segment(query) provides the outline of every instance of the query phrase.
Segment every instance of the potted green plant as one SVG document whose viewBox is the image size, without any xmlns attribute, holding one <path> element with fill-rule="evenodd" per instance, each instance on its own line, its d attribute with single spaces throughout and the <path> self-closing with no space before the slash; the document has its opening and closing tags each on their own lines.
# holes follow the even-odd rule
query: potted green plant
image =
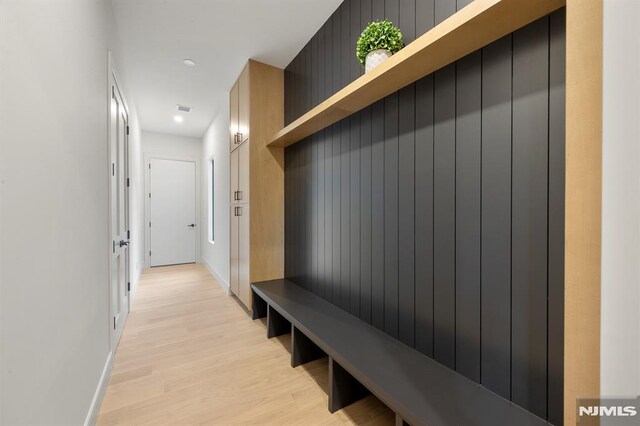
<svg viewBox="0 0 640 426">
<path fill-rule="evenodd" d="M 361 64 L 365 65 L 365 72 L 369 71 L 398 51 L 403 47 L 403 38 L 399 28 L 393 25 L 391 21 L 386 20 L 375 21 L 368 24 L 361 34 L 357 42 L 356 54 Z"/>
</svg>

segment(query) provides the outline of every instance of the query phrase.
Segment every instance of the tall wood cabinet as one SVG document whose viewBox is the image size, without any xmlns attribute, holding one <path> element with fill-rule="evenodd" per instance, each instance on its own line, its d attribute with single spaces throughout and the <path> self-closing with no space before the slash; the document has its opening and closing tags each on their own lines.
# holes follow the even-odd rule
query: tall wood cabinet
<svg viewBox="0 0 640 426">
<path fill-rule="evenodd" d="M 247 308 L 251 309 L 252 304 L 250 283 L 258 281 L 280 278 L 284 277 L 284 148 L 267 148 L 266 143 L 271 136 L 284 126 L 284 81 L 283 70 L 250 59 L 230 92 L 230 206 L 231 231 L 230 242 L 231 281 L 230 289 Z"/>
</svg>

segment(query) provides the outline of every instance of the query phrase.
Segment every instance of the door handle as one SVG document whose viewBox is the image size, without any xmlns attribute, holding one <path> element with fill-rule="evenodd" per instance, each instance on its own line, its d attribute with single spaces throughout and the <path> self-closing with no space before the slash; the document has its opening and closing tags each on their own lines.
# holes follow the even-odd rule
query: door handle
<svg viewBox="0 0 640 426">
<path fill-rule="evenodd" d="M 187 225 L 188 227 L 193 228 L 197 225 L 194 224 L 191 224 Z"/>
<path fill-rule="evenodd" d="M 121 240 L 119 243 L 119 247 L 127 246 L 129 245 L 129 241 L 127 241 Z"/>
</svg>

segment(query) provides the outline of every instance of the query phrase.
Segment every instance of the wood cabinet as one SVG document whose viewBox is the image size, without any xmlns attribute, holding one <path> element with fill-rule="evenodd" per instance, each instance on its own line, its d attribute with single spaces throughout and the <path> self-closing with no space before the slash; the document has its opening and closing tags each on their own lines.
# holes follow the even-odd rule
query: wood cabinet
<svg viewBox="0 0 640 426">
<path fill-rule="evenodd" d="M 238 203 L 239 179 L 239 149 L 235 149 L 230 154 L 230 204 L 234 205 Z"/>
<path fill-rule="evenodd" d="M 233 204 L 230 208 L 230 228 L 231 232 L 230 245 L 230 260 L 231 264 L 230 277 L 230 289 L 232 293 L 237 295 L 239 292 L 239 283 L 238 272 L 239 274 L 238 266 L 239 252 L 238 248 L 239 240 L 238 236 L 239 222 L 236 215 L 237 211 L 237 206 Z"/>
<path fill-rule="evenodd" d="M 250 194 L 249 191 L 250 184 L 249 186 L 250 175 L 249 171 L 250 155 L 249 145 L 246 143 L 241 143 L 237 148 L 230 153 L 230 203 L 233 204 L 244 203 L 248 202 Z"/>
<path fill-rule="evenodd" d="M 237 135 L 239 131 L 239 86 L 237 81 L 231 90 L 230 95 L 230 138 L 229 143 L 230 151 L 234 150 L 238 145 Z"/>
<path fill-rule="evenodd" d="M 250 286 L 252 282 L 283 278 L 284 272 L 284 148 L 268 148 L 265 141 L 284 125 L 284 83 L 283 70 L 251 60 L 246 65 L 230 93 L 230 218 L 231 222 L 230 251 L 231 270 L 230 277 L 230 291 L 250 310 L 252 305 L 252 294 Z"/>
<path fill-rule="evenodd" d="M 248 66 L 244 68 L 237 82 L 238 88 L 238 141 L 241 143 L 248 140 L 250 131 L 249 120 L 249 68 Z"/>
<path fill-rule="evenodd" d="M 231 206 L 230 218 L 231 238 L 230 247 L 231 271 L 230 276 L 231 280 L 230 287 L 231 291 L 247 306 L 251 305 L 250 293 L 249 262 L 249 255 L 250 239 L 249 237 L 250 211 L 248 203 L 240 203 Z"/>
<path fill-rule="evenodd" d="M 248 202 L 250 198 L 250 185 L 249 181 L 250 177 L 250 151 L 248 143 L 244 143 L 236 150 L 238 153 L 238 191 L 236 195 L 237 202 L 244 203 Z"/>
</svg>

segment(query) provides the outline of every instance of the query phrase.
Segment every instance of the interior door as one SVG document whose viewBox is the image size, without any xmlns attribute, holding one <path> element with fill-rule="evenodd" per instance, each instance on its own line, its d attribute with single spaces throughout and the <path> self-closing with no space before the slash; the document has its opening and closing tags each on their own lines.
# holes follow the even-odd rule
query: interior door
<svg viewBox="0 0 640 426">
<path fill-rule="evenodd" d="M 192 161 L 185 161 L 161 159 L 151 159 L 149 171 L 150 193 L 150 267 L 158 266 L 191 263 L 196 262 L 196 164 Z"/>
<path fill-rule="evenodd" d="M 114 84 L 111 88 L 110 123 L 110 167 L 111 245 L 111 278 L 110 287 L 112 322 L 112 349 L 117 345 L 129 310 L 129 223 L 128 188 L 127 184 L 128 174 L 128 115 L 118 86 Z"/>
</svg>

